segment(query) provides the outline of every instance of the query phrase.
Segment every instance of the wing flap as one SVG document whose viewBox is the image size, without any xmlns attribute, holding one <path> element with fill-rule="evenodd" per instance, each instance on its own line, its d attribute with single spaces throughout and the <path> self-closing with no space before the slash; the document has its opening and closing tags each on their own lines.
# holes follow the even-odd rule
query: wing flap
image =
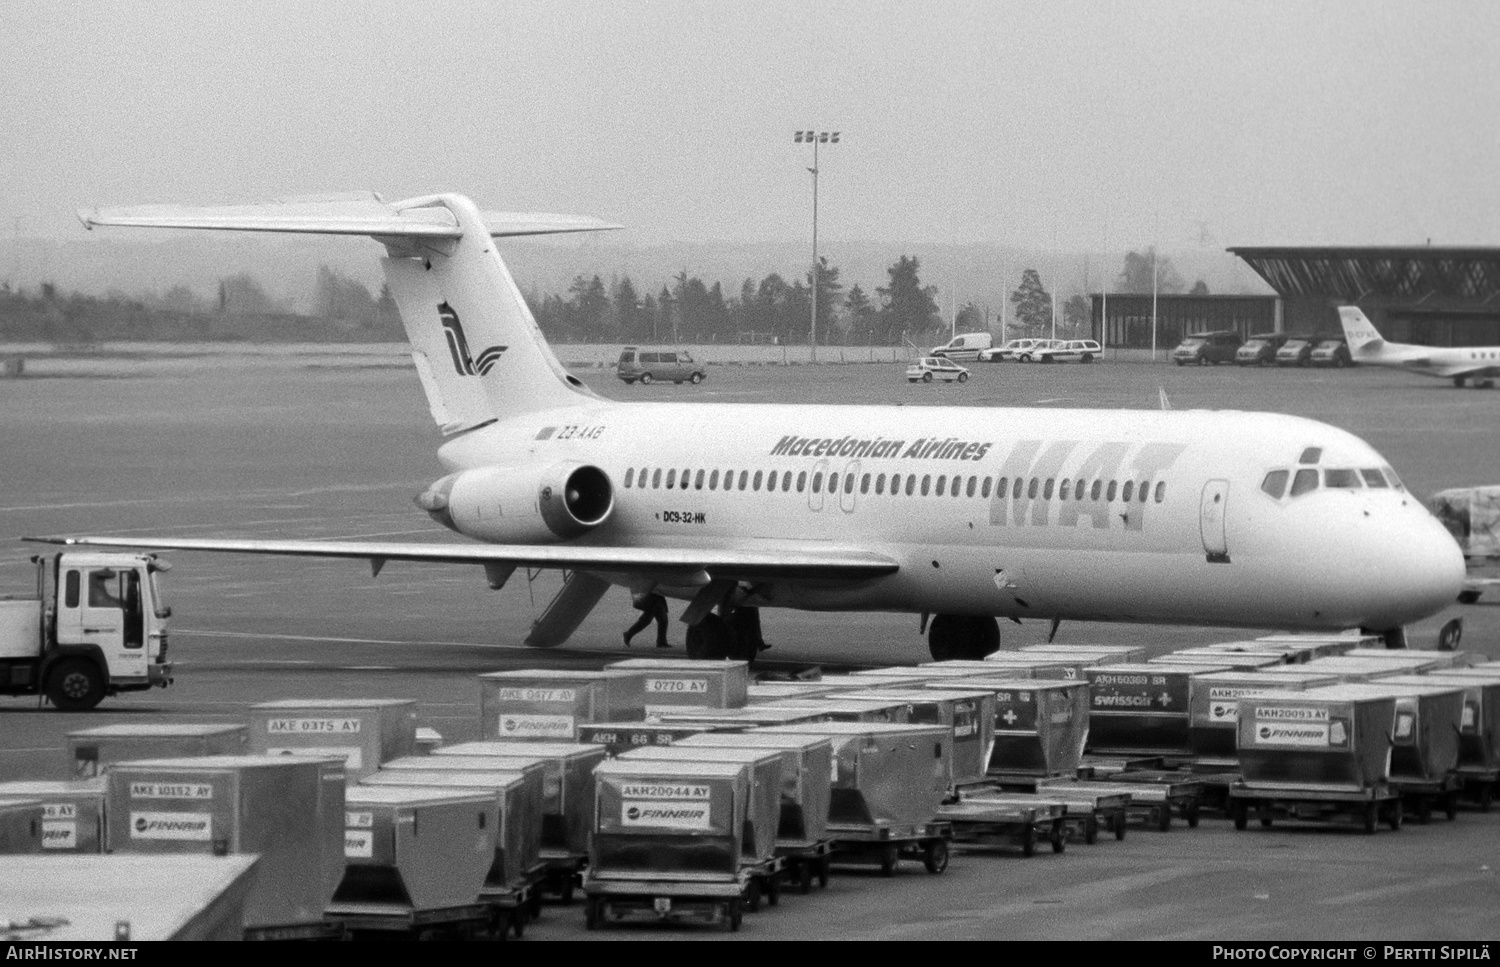
<svg viewBox="0 0 1500 967">
<path fill-rule="evenodd" d="M 707 571 L 716 576 L 747 579 L 802 578 L 861 580 L 894 573 L 900 566 L 892 557 L 856 548 L 780 544 L 767 549 L 715 548 L 661 548 L 536 545 L 454 544 L 396 542 L 88 537 L 28 537 L 23 540 L 69 546 L 109 547 L 331 558 L 463 564 L 500 564 L 538 568 L 596 571 Z"/>
</svg>

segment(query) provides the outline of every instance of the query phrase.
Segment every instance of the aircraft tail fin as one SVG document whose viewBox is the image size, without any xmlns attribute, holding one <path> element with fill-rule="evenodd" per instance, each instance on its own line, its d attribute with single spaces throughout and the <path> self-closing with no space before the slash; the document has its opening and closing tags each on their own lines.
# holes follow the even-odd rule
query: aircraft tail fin
<svg viewBox="0 0 1500 967">
<path fill-rule="evenodd" d="M 551 352 L 511 275 L 497 253 L 492 237 L 607 230 L 621 227 L 590 218 L 544 214 L 481 212 L 466 196 L 441 193 L 388 204 L 372 192 L 304 197 L 259 205 L 206 208 L 171 206 L 103 209 L 78 213 L 88 229 L 98 225 L 370 236 L 386 246 L 385 273 L 412 347 L 412 355 L 434 418 L 445 433 L 459 432 L 514 414 L 570 405 L 595 396 L 577 378 L 570 375 Z"/>
<path fill-rule="evenodd" d="M 1350 353 L 1355 356 L 1366 349 L 1375 350 L 1384 345 L 1384 339 L 1361 310 L 1355 306 L 1341 306 L 1338 310 Z"/>
</svg>

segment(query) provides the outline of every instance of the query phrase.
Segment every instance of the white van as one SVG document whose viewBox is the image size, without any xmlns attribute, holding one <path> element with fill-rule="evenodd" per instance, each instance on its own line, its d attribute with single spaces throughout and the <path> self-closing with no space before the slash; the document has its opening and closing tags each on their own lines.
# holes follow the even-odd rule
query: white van
<svg viewBox="0 0 1500 967">
<path fill-rule="evenodd" d="M 992 345 L 992 336 L 989 332 L 960 334 L 956 336 L 947 344 L 930 350 L 929 356 L 958 361 L 975 361 L 982 351 L 990 349 Z"/>
</svg>

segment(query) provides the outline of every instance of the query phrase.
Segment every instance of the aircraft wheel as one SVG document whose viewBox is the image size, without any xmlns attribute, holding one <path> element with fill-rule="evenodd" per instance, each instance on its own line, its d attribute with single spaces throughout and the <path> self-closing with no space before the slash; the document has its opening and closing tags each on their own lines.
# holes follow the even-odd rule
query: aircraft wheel
<svg viewBox="0 0 1500 967">
<path fill-rule="evenodd" d="M 647 372 L 642 374 L 639 378 L 639 382 L 644 385 L 650 385 L 653 381 L 653 377 L 651 373 Z"/>
<path fill-rule="evenodd" d="M 103 673 L 94 662 L 81 658 L 70 658 L 57 663 L 48 674 L 46 696 L 56 708 L 62 711 L 82 711 L 94 708 L 104 698 L 105 684 Z"/>
<path fill-rule="evenodd" d="M 713 660 L 722 660 L 737 656 L 741 650 L 739 639 L 734 630 L 723 618 L 715 614 L 709 614 L 703 618 L 698 625 L 690 627 L 687 633 L 686 650 L 689 658 Z"/>
<path fill-rule="evenodd" d="M 960 659 L 978 660 L 999 649 L 1000 635 L 998 623 L 994 618 L 986 616 L 938 615 L 931 620 L 928 633 L 930 653 L 935 661 Z"/>
</svg>

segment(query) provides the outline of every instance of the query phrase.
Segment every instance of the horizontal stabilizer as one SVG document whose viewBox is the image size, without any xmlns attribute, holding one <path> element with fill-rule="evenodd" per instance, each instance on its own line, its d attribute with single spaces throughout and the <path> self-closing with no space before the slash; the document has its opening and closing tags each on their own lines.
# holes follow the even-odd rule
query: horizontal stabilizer
<svg viewBox="0 0 1500 967">
<path fill-rule="evenodd" d="M 467 564 L 507 564 L 534 568 L 580 570 L 600 572 L 707 571 L 714 577 L 753 580 L 797 577 L 845 580 L 869 579 L 898 571 L 898 562 L 887 556 L 863 550 L 786 542 L 762 549 L 716 548 L 676 548 L 418 543 L 398 542 L 92 537 L 28 537 L 23 540 L 69 546 L 91 546 L 397 561 Z"/>
<path fill-rule="evenodd" d="M 77 212 L 84 226 L 141 227 L 373 236 L 390 238 L 457 239 L 462 234 L 454 214 L 446 208 L 430 206 L 426 197 L 387 204 L 375 192 L 293 198 L 264 204 L 210 207 L 161 205 L 85 209 Z M 612 230 L 624 227 L 588 217 L 541 213 L 481 212 L 480 216 L 492 238 Z"/>
</svg>

